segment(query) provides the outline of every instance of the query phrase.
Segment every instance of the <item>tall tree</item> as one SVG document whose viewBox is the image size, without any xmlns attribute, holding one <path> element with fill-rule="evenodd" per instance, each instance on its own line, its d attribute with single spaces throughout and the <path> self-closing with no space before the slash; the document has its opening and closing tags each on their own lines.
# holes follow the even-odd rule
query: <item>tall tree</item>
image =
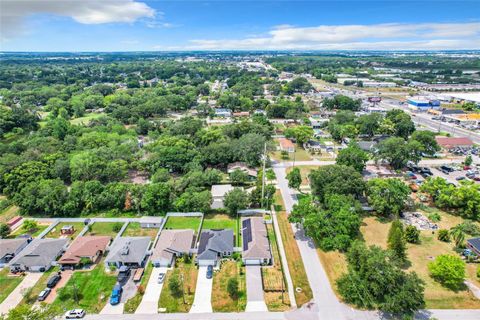
<svg viewBox="0 0 480 320">
<path fill-rule="evenodd" d="M 294 167 L 286 176 L 288 181 L 288 186 L 293 189 L 299 190 L 302 182 L 302 178 L 301 175 L 300 170 L 298 167 Z"/>
</svg>

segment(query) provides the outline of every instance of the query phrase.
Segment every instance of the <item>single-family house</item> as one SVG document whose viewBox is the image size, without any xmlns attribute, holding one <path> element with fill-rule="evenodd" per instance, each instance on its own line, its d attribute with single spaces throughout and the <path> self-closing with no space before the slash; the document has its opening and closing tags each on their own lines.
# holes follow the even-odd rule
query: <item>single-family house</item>
<svg viewBox="0 0 480 320">
<path fill-rule="evenodd" d="M 284 138 L 280 138 L 279 141 L 280 150 L 282 151 L 286 151 L 290 153 L 296 152 L 295 151 L 295 147 L 292 141 L 288 139 Z"/>
<path fill-rule="evenodd" d="M 221 185 L 212 185 L 211 191 L 212 197 L 212 201 L 211 208 L 214 209 L 219 209 L 224 208 L 224 203 L 223 203 L 226 194 L 234 189 L 234 187 L 230 184 L 223 184 Z"/>
<path fill-rule="evenodd" d="M 145 216 L 141 217 L 139 222 L 142 229 L 143 228 L 160 228 L 163 222 L 163 218 L 161 217 L 148 216 Z"/>
<path fill-rule="evenodd" d="M 243 162 L 235 162 L 227 165 L 227 171 L 229 174 L 237 170 L 239 170 L 245 173 L 250 177 L 252 178 L 256 178 L 258 174 L 256 169 L 250 168 L 249 168 L 247 164 Z"/>
<path fill-rule="evenodd" d="M 478 256 L 480 257 L 480 237 L 475 238 L 469 239 L 468 239 L 466 243 L 467 243 L 467 248 L 468 248 L 474 253 Z"/>
<path fill-rule="evenodd" d="M 184 255 L 185 254 L 190 254 L 190 250 L 192 246 L 194 235 L 194 231 L 190 229 L 171 229 L 162 231 L 152 254 L 151 261 L 155 267 L 171 267 L 176 258 Z"/>
<path fill-rule="evenodd" d="M 358 141 L 357 144 L 360 149 L 366 152 L 374 152 L 376 147 L 378 143 L 375 141 L 365 141 L 361 140 L 363 141 Z"/>
<path fill-rule="evenodd" d="M 229 229 L 223 229 L 217 230 L 211 229 L 211 230 L 203 230 L 200 236 L 197 254 L 196 261 L 199 266 L 206 266 L 210 265 L 215 266 L 220 258 L 227 257 L 231 256 L 233 252 L 233 240 L 234 242 L 233 230 Z"/>
<path fill-rule="evenodd" d="M 73 267 L 79 264 L 83 261 L 87 260 L 93 263 L 97 262 L 100 257 L 105 253 L 106 249 L 109 244 L 111 240 L 111 236 L 83 236 L 75 239 L 58 262 L 60 265 Z"/>
<path fill-rule="evenodd" d="M 67 239 L 37 239 L 33 241 L 15 257 L 10 262 L 10 268 L 12 271 L 16 270 L 38 272 L 44 272 L 50 269 L 50 267 L 54 264 L 56 260 L 64 251 L 67 245 L 68 241 Z"/>
<path fill-rule="evenodd" d="M 214 111 L 215 116 L 218 117 L 224 118 L 228 118 L 232 117 L 232 111 L 230 109 L 222 108 L 216 108 Z"/>
<path fill-rule="evenodd" d="M 243 245 L 242 260 L 245 265 L 255 265 L 270 264 L 272 259 L 269 241 L 267 235 L 267 231 L 263 217 L 250 217 L 242 219 L 242 237 Z"/>
<path fill-rule="evenodd" d="M 105 260 L 105 264 L 108 266 L 114 266 L 118 268 L 122 266 L 127 266 L 136 268 L 139 267 L 143 267 L 147 258 L 149 253 L 149 249 L 151 240 L 150 237 L 117 237 L 114 241 L 110 247 L 109 252 Z"/>
<path fill-rule="evenodd" d="M 24 249 L 30 241 L 27 239 L 0 239 L 0 268 L 4 266 L 8 263 Z"/>
<path fill-rule="evenodd" d="M 304 148 L 312 152 L 321 152 L 322 148 L 325 148 L 326 146 L 321 144 L 319 141 L 312 140 L 308 140 L 308 141 L 304 143 Z"/>
</svg>

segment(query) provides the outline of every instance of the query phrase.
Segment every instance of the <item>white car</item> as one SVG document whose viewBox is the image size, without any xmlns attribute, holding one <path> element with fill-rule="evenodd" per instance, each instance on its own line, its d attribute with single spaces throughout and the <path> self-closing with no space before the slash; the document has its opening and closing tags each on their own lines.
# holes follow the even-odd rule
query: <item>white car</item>
<svg viewBox="0 0 480 320">
<path fill-rule="evenodd" d="M 84 317 L 86 313 L 85 310 L 81 309 L 72 309 L 74 310 L 70 310 L 65 314 L 65 318 L 68 319 L 79 319 Z"/>
</svg>

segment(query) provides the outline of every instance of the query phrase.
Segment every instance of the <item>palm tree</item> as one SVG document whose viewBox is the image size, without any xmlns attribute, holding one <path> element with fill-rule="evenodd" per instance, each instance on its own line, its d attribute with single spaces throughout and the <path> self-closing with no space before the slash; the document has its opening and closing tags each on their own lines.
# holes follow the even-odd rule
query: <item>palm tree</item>
<svg viewBox="0 0 480 320">
<path fill-rule="evenodd" d="M 458 225 L 450 230 L 450 234 L 452 238 L 455 242 L 455 246 L 458 248 L 462 246 L 464 242 L 465 238 L 465 234 L 462 229 Z"/>
</svg>

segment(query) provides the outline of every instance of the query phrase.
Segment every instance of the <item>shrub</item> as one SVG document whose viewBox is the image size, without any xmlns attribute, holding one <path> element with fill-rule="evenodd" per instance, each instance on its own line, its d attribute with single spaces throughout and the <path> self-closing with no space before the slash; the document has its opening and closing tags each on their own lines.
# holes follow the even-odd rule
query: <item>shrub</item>
<svg viewBox="0 0 480 320">
<path fill-rule="evenodd" d="M 465 278 L 465 263 L 459 256 L 444 254 L 446 255 L 441 255 L 436 258 L 435 261 L 429 263 L 428 268 L 432 277 L 437 281 L 448 287 L 453 289 L 458 288 L 462 285 Z"/>
<path fill-rule="evenodd" d="M 477 269 L 476 275 L 479 280 L 480 278 L 480 265 Z"/>
<path fill-rule="evenodd" d="M 227 287 L 227 291 L 230 297 L 235 300 L 238 298 L 238 280 L 235 278 L 231 278 L 228 280 Z"/>
<path fill-rule="evenodd" d="M 441 221 L 441 217 L 438 213 L 434 212 L 436 213 L 432 213 L 428 215 L 428 219 L 433 222 L 436 223 Z"/>
<path fill-rule="evenodd" d="M 405 240 L 410 243 L 419 243 L 420 230 L 418 230 L 415 226 L 411 225 L 410 225 L 406 227 L 405 232 Z"/>
<path fill-rule="evenodd" d="M 437 235 L 438 240 L 445 242 L 450 242 L 450 235 L 448 230 L 444 229 L 440 229 L 438 232 L 438 237 Z"/>
<path fill-rule="evenodd" d="M 121 222 L 117 222 L 113 225 L 112 230 L 117 233 L 121 230 L 121 229 L 123 225 Z"/>
<path fill-rule="evenodd" d="M 137 292 L 142 295 L 145 293 L 145 287 L 143 285 L 139 285 L 137 289 Z"/>
</svg>

